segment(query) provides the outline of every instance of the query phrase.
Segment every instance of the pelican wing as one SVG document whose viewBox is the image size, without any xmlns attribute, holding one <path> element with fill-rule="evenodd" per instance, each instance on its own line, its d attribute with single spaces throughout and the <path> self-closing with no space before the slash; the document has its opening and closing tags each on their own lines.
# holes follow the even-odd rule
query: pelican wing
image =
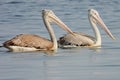
<svg viewBox="0 0 120 80">
<path fill-rule="evenodd" d="M 69 34 L 64 35 L 66 36 L 60 37 L 60 40 L 59 38 L 58 42 L 60 45 L 66 45 L 64 46 L 68 45 L 81 46 L 89 46 L 93 44 L 95 39 L 94 37 L 81 33 L 75 33 L 75 35 Z"/>
<path fill-rule="evenodd" d="M 95 41 L 95 37 L 91 36 L 90 35 L 79 32 L 75 32 L 76 34 L 80 34 L 78 35 L 84 36 L 94 41 Z"/>
<path fill-rule="evenodd" d="M 15 37 L 3 43 L 3 44 L 5 47 L 12 46 L 16 46 L 25 47 L 29 47 L 33 48 L 33 47 L 37 49 L 44 49 L 44 48 L 48 49 L 48 48 L 53 46 L 53 43 L 47 39 L 44 38 L 36 35 L 28 34 L 21 34 L 19 35 L 18 35 Z"/>
</svg>

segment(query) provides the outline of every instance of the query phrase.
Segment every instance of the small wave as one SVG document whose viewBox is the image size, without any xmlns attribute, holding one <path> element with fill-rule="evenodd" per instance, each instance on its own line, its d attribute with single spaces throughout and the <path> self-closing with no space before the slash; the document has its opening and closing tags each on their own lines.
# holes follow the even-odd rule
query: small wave
<svg viewBox="0 0 120 80">
<path fill-rule="evenodd" d="M 7 4 L 19 4 L 24 3 L 26 2 L 18 1 L 10 1 L 12 2 L 7 2 Z"/>
<path fill-rule="evenodd" d="M 119 64 L 116 64 L 112 65 L 103 65 L 100 67 L 120 67 L 120 65 Z"/>
</svg>

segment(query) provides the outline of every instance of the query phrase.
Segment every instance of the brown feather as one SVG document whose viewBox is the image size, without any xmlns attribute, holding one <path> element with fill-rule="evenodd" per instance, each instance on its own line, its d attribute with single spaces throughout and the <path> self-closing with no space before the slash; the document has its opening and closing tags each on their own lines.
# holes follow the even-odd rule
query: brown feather
<svg viewBox="0 0 120 80">
<path fill-rule="evenodd" d="M 10 46 L 14 46 L 27 47 L 31 47 L 32 48 L 33 47 L 37 49 L 48 49 L 48 51 L 51 47 L 52 49 L 53 43 L 49 40 L 44 38 L 36 35 L 28 34 L 22 34 L 18 35 L 15 37 L 3 43 L 4 46 L 6 47 Z"/>
</svg>

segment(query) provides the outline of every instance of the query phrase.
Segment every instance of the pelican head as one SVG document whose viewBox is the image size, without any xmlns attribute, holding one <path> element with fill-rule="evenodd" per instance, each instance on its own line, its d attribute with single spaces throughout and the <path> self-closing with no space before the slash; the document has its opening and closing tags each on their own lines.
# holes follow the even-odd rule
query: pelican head
<svg viewBox="0 0 120 80">
<path fill-rule="evenodd" d="M 72 30 L 67 27 L 67 25 L 66 25 L 56 16 L 52 10 L 49 10 L 46 9 L 42 10 L 42 15 L 43 19 L 46 19 L 46 22 L 47 20 L 50 24 L 51 23 L 53 22 L 57 24 L 62 28 L 69 33 L 72 33 L 73 34 Z"/>
<path fill-rule="evenodd" d="M 89 9 L 88 11 L 88 15 L 92 24 L 94 25 L 99 24 L 109 36 L 113 39 L 115 39 L 115 38 L 112 34 L 104 23 L 99 14 L 96 10 L 92 9 Z M 94 26 L 93 25 L 93 27 L 94 27 Z"/>
</svg>

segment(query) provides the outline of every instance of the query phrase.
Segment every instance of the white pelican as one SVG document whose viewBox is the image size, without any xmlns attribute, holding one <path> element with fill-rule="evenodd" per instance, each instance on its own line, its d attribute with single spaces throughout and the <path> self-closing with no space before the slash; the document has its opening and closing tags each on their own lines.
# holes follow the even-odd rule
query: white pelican
<svg viewBox="0 0 120 80">
<path fill-rule="evenodd" d="M 97 11 L 93 9 L 89 9 L 88 11 L 88 15 L 89 21 L 90 22 L 92 27 L 95 34 L 95 38 L 89 35 L 82 33 L 74 32 L 74 35 L 70 33 L 69 33 L 64 36 L 59 38 L 58 43 L 59 43 L 59 47 L 63 48 L 74 47 L 79 47 L 77 46 L 82 47 L 80 46 L 87 47 L 98 47 L 99 46 L 100 48 L 101 44 L 101 36 L 99 31 L 97 27 L 97 24 L 99 24 L 105 31 L 112 39 L 116 39 L 115 38 L 104 23 L 100 17 L 98 12 Z"/>
<path fill-rule="evenodd" d="M 56 38 L 53 30 L 50 23 L 54 22 L 55 23 L 59 25 L 59 26 L 65 30 L 70 33 L 74 33 L 58 18 L 51 10 L 42 10 L 42 16 L 45 26 L 47 29 L 49 33 L 51 40 L 51 41 L 42 37 L 38 36 L 39 35 L 26 34 L 22 34 L 18 35 L 15 37 L 3 43 L 3 46 L 7 48 L 11 51 L 43 51 L 52 50 L 54 50 L 52 51 L 57 50 L 58 47 Z"/>
</svg>

